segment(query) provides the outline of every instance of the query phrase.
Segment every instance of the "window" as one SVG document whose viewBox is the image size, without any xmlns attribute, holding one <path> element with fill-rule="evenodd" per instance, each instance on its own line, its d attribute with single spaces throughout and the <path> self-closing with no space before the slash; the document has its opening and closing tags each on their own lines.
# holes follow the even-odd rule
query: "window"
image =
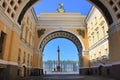
<svg viewBox="0 0 120 80">
<path fill-rule="evenodd" d="M 104 22 L 102 22 L 101 25 L 103 37 L 105 36 L 105 31 Z"/>
<path fill-rule="evenodd" d="M 23 36 L 23 35 L 24 23 L 22 23 L 21 30 L 21 40 Z"/>
<path fill-rule="evenodd" d="M 3 45 L 5 41 L 6 33 L 5 34 L 2 30 L 0 38 L 0 59 L 2 56 Z"/>
<path fill-rule="evenodd" d="M 31 31 L 29 34 L 29 46 L 31 43 Z"/>
<path fill-rule="evenodd" d="M 29 17 L 27 17 L 27 24 L 29 24 Z"/>
<path fill-rule="evenodd" d="M 32 30 L 32 23 L 31 21 L 30 27 Z"/>
<path fill-rule="evenodd" d="M 99 59 L 101 62 L 102 59 L 101 52 L 99 52 Z"/>
<path fill-rule="evenodd" d="M 28 54 L 27 64 L 29 67 L 29 59 L 30 55 Z"/>
<path fill-rule="evenodd" d="M 17 71 L 17 75 L 19 76 L 21 72 L 19 68 Z"/>
<path fill-rule="evenodd" d="M 108 49 L 106 47 L 105 52 L 106 58 L 109 59 Z"/>
<path fill-rule="evenodd" d="M 32 65 L 32 55 L 31 57 L 31 67 Z"/>
<path fill-rule="evenodd" d="M 94 43 L 94 33 L 90 34 L 92 35 L 93 45 Z"/>
<path fill-rule="evenodd" d="M 89 41 L 89 45 L 91 45 L 91 37 L 89 35 L 88 39 Z"/>
<path fill-rule="evenodd" d="M 19 49 L 18 52 L 18 64 L 20 64 L 20 59 L 21 53 L 21 49 Z"/>
<path fill-rule="evenodd" d="M 99 31 L 97 27 L 96 30 L 97 39 L 99 42 Z"/>
<path fill-rule="evenodd" d="M 26 60 L 25 61 L 26 56 L 26 52 L 24 52 L 23 61 L 24 64 Z"/>
<path fill-rule="evenodd" d="M 97 17 L 93 18 L 95 19 L 95 26 L 97 23 Z"/>
<path fill-rule="evenodd" d="M 25 38 L 25 42 L 27 42 L 28 32 L 28 28 L 26 26 L 26 31 Z"/>
<path fill-rule="evenodd" d="M 94 54 L 94 58 L 96 61 L 96 54 Z"/>
</svg>

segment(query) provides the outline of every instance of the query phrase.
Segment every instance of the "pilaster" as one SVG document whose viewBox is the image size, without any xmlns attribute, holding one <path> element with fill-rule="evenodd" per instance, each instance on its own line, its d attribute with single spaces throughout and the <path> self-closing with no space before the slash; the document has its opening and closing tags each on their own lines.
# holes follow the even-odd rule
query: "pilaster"
<svg viewBox="0 0 120 80">
<path fill-rule="evenodd" d="M 110 63 L 119 62 L 120 62 L 120 21 L 117 22 L 112 24 L 109 28 L 109 39 L 108 37 L 109 43 L 109 53 L 110 59 Z"/>
</svg>

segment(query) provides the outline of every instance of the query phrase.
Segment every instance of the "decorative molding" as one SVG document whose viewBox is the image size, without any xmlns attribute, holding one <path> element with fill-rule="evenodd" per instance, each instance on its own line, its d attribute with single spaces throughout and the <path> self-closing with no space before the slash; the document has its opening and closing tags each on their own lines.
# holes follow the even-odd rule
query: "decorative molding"
<svg viewBox="0 0 120 80">
<path fill-rule="evenodd" d="M 85 30 L 77 29 L 78 34 L 82 36 L 84 39 L 85 35 Z"/>
<path fill-rule="evenodd" d="M 45 31 L 44 27 L 43 29 L 37 30 L 38 36 L 39 39 L 44 33 Z"/>
<path fill-rule="evenodd" d="M 89 51 L 90 51 L 90 53 L 100 47 L 107 44 L 108 43 L 108 39 L 107 38 L 105 39 L 104 40 L 93 47 L 91 47 Z"/>
</svg>

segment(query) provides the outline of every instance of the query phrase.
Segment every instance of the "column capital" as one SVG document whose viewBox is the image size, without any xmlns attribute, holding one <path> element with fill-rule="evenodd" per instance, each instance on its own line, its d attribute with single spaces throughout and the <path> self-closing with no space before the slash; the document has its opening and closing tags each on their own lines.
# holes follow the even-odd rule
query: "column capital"
<svg viewBox="0 0 120 80">
<path fill-rule="evenodd" d="M 120 21 L 116 21 L 118 22 L 114 22 L 111 26 L 110 24 L 109 29 L 108 31 L 109 35 L 114 34 L 112 33 L 119 32 L 120 30 Z"/>
</svg>

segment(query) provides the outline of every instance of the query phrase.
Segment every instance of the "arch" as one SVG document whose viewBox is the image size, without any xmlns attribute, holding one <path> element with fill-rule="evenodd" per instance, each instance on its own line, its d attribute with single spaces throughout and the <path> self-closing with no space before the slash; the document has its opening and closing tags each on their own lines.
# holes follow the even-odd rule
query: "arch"
<svg viewBox="0 0 120 80">
<path fill-rule="evenodd" d="M 22 10 L 18 18 L 17 22 L 20 24 L 21 24 L 23 18 L 28 9 L 34 5 L 37 1 L 40 1 L 38 0 L 29 0 L 28 4 L 27 2 L 24 8 Z"/>
<path fill-rule="evenodd" d="M 44 48 L 47 43 L 53 39 L 58 38 L 65 38 L 71 40 L 77 47 L 79 54 L 79 55 L 83 55 L 81 54 L 84 49 L 85 51 L 85 47 L 82 40 L 79 38 L 77 38 L 79 37 L 69 31 L 63 30 L 55 30 L 53 31 L 52 31 L 46 34 L 42 39 L 43 40 L 40 40 L 38 47 L 38 51 L 40 49 L 41 52 L 43 52 Z"/>
</svg>

